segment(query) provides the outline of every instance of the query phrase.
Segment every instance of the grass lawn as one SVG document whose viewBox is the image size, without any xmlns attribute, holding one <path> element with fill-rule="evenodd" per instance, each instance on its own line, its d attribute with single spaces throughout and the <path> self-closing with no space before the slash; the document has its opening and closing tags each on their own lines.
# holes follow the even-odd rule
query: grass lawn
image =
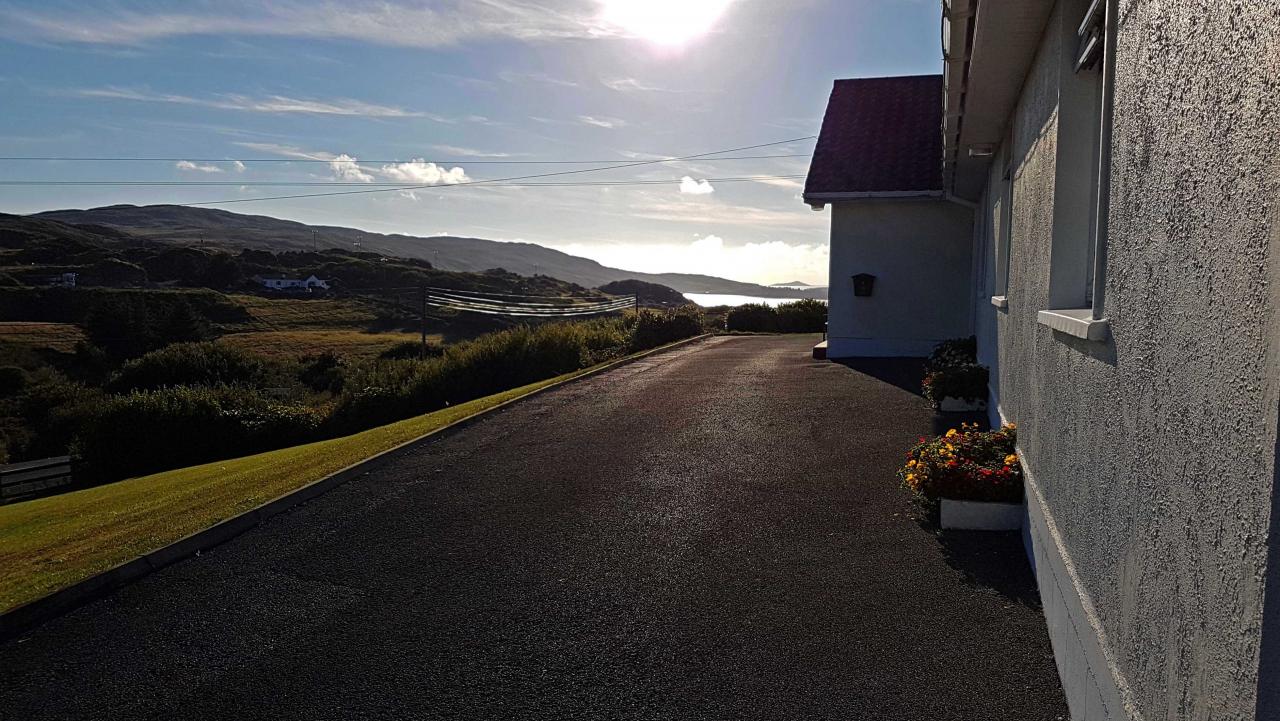
<svg viewBox="0 0 1280 721">
<path fill-rule="evenodd" d="M 373 357 L 401 341 L 419 341 L 421 337 L 418 333 L 396 332 L 373 333 L 356 330 L 329 329 L 325 330 L 297 330 L 236 333 L 220 337 L 217 341 L 262 356 L 281 359 L 330 351 L 343 355 L 355 357 Z M 428 334 L 428 340 L 437 343 L 441 340 L 440 334 Z"/>
<path fill-rule="evenodd" d="M 63 352 L 72 352 L 76 344 L 85 337 L 81 329 L 72 324 L 44 322 L 0 322 L 0 343 L 9 343 L 38 350 L 47 349 Z"/>
<path fill-rule="evenodd" d="M 62 495 L 0 507 L 0 612 L 26 603 L 236 515 L 368 457 L 484 409 L 561 380 L 581 375 L 591 369 L 582 370 L 346 437 L 127 480 Z"/>
</svg>

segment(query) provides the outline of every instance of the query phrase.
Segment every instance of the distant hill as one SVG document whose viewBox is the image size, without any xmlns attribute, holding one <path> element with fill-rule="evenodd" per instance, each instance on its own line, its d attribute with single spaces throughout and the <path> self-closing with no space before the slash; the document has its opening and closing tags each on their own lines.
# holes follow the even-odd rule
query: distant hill
<svg viewBox="0 0 1280 721">
<path fill-rule="evenodd" d="M 476 238 L 448 236 L 419 237 L 396 234 L 379 234 L 346 227 L 316 226 L 264 216 L 239 214 L 217 209 L 164 205 L 141 206 L 117 205 L 85 210 L 59 210 L 43 212 L 29 217 L 121 230 L 151 241 L 186 245 L 209 244 L 277 251 L 335 248 L 370 252 L 428 261 L 441 270 L 478 272 L 498 267 L 525 276 L 541 274 L 586 287 L 598 287 L 614 281 L 633 279 L 667 286 L 677 291 L 774 297 L 826 297 L 825 288 L 795 291 L 695 274 L 634 272 L 608 267 L 597 262 L 530 243 L 501 242 Z"/>
<path fill-rule="evenodd" d="M 792 281 L 790 282 L 770 284 L 769 287 L 774 288 L 802 289 L 807 288 L 813 288 L 826 287 L 824 286 L 818 286 L 799 281 Z"/>
<path fill-rule="evenodd" d="M 338 248 L 282 250 L 274 252 L 253 248 L 149 242 L 114 227 L 69 224 L 54 220 L 0 213 L 0 287 L 44 286 L 62 273 L 76 273 L 78 285 L 117 288 L 201 287 L 219 291 L 261 291 L 260 284 L 251 279 L 256 276 L 302 278 L 314 273 L 329 282 L 333 289 L 347 293 L 380 295 L 387 288 L 423 285 L 484 292 L 559 296 L 596 295 L 587 288 L 544 275 L 533 277 L 492 270 L 477 272 L 439 270 L 425 260 L 386 256 L 379 253 Z"/>
<path fill-rule="evenodd" d="M 599 290 L 612 295 L 636 295 L 641 306 L 679 307 L 691 303 L 680 292 L 663 285 L 636 280 L 624 280 L 613 282 L 600 286 Z"/>
</svg>

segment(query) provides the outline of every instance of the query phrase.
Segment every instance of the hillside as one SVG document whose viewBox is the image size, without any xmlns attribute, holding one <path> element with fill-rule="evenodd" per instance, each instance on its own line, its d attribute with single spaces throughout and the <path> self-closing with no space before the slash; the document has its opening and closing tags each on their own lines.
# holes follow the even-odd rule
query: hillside
<svg viewBox="0 0 1280 721">
<path fill-rule="evenodd" d="M 597 287 L 615 281 L 632 279 L 669 286 L 679 291 L 776 297 L 826 297 L 825 289 L 799 291 L 740 282 L 706 275 L 671 273 L 643 273 L 607 267 L 595 261 L 534 244 L 449 236 L 419 237 L 395 234 L 381 234 L 343 227 L 311 225 L 264 216 L 233 213 L 224 210 L 167 205 L 140 206 L 120 205 L 92 209 L 47 211 L 31 217 L 79 225 L 103 226 L 155 241 L 182 244 L 202 243 L 275 251 L 310 250 L 314 247 L 352 250 L 358 242 L 361 251 L 428 261 L 441 270 L 477 272 L 498 267 L 525 276 L 541 274 L 586 287 Z"/>
<path fill-rule="evenodd" d="M 625 280 L 613 282 L 600 286 L 599 291 L 612 295 L 635 295 L 641 305 L 674 308 L 689 304 L 688 300 L 677 291 L 667 286 L 635 280 Z"/>
</svg>

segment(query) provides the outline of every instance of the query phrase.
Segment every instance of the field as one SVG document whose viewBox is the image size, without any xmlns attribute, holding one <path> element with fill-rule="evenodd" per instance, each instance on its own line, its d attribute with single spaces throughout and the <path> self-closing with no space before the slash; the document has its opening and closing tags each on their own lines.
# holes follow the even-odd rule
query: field
<svg viewBox="0 0 1280 721">
<path fill-rule="evenodd" d="M 220 337 L 217 341 L 267 358 L 284 359 L 330 351 L 350 357 L 372 357 L 400 342 L 409 341 L 418 342 L 422 337 L 417 333 L 396 332 L 374 333 L 355 330 L 329 329 L 317 329 L 236 333 Z M 428 341 L 439 344 L 441 338 L 440 334 L 428 334 Z"/>
<path fill-rule="evenodd" d="M 0 322 L 0 344 L 11 344 L 35 350 L 52 350 L 62 352 L 72 352 L 76 344 L 85 337 L 80 328 L 73 324 L 40 322 Z"/>
<path fill-rule="evenodd" d="M 229 295 L 230 300 L 245 308 L 256 323 L 269 330 L 284 330 L 300 328 L 365 328 L 375 322 L 376 316 L 366 305 L 354 300 L 309 300 L 303 299 L 269 298 L 247 295 Z"/>
</svg>

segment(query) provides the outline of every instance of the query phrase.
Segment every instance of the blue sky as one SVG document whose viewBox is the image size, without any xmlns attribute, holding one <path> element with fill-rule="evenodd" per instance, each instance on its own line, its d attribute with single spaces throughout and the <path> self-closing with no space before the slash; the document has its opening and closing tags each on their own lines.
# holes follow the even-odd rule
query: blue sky
<svg viewBox="0 0 1280 721">
<path fill-rule="evenodd" d="M 456 184 L 600 166 L 534 165 L 526 161 L 647 159 L 689 155 L 816 134 L 833 78 L 939 72 L 939 5 L 933 0 L 416 0 L 149 2 L 0 2 L 0 156 L 165 157 L 168 162 L 0 162 L 0 180 L 196 181 L 226 184 L 206 187 L 74 186 L 0 188 L 0 211 L 20 213 L 121 203 L 183 203 L 384 187 L 377 183 L 429 185 L 421 189 L 211 206 L 310 222 L 420 235 L 449 234 L 535 242 L 634 270 L 698 272 L 760 282 L 826 282 L 828 213 L 813 213 L 799 201 L 799 181 L 779 178 L 732 182 L 717 178 L 803 175 L 806 157 L 669 163 L 560 177 L 560 181 L 656 181 L 648 185 L 489 187 Z M 812 140 L 751 151 L 746 155 L 807 154 Z M 346 182 L 340 188 L 258 186 L 264 182 Z M 237 164 L 238 158 L 324 161 Z"/>
</svg>

